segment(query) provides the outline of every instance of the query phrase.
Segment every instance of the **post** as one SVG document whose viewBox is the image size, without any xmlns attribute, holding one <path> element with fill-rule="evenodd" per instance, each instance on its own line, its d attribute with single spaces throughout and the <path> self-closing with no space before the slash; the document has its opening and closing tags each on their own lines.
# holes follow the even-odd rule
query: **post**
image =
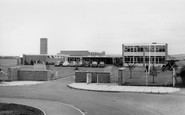
<svg viewBox="0 0 185 115">
<path fill-rule="evenodd" d="M 89 81 L 89 76 L 88 78 L 89 74 L 90 73 L 86 73 L 86 82 L 88 85 Z"/>
<path fill-rule="evenodd" d="M 125 74 L 125 68 L 119 68 L 118 71 L 118 85 L 121 85 L 125 83 L 125 77 L 124 72 Z"/>
<path fill-rule="evenodd" d="M 56 78 L 58 78 L 58 71 L 55 71 Z"/>
<path fill-rule="evenodd" d="M 149 45 L 149 69 L 148 73 L 150 74 L 150 55 L 151 57 L 150 50 L 150 43 Z"/>
<path fill-rule="evenodd" d="M 173 86 L 174 88 L 175 86 L 175 68 L 173 68 L 172 73 Z"/>
<path fill-rule="evenodd" d="M 133 47 L 133 64 L 135 62 L 134 55 L 135 55 L 134 50 L 134 44 Z"/>
<path fill-rule="evenodd" d="M 147 68 L 145 74 L 146 72 L 146 86 L 148 86 L 148 71 Z"/>
<path fill-rule="evenodd" d="M 97 74 L 97 85 L 99 81 L 98 80 L 99 74 Z"/>
<path fill-rule="evenodd" d="M 125 51 L 124 52 L 125 49 L 124 44 L 122 44 L 122 66 L 124 66 L 125 62 L 125 55 L 124 57 L 125 53 L 124 55 Z"/>
<path fill-rule="evenodd" d="M 88 84 L 92 82 L 91 73 L 87 73 L 86 76 L 86 83 Z"/>
</svg>

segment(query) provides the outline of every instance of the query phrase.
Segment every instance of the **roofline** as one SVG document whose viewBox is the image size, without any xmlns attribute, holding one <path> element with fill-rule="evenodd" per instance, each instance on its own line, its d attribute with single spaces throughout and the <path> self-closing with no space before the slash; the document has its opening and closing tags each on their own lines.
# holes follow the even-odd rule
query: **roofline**
<svg viewBox="0 0 185 115">
<path fill-rule="evenodd" d="M 168 43 L 159 43 L 153 42 L 155 43 L 125 43 L 122 45 L 131 46 L 144 45 L 150 46 L 149 45 L 153 46 L 158 45 L 166 45 Z"/>
</svg>

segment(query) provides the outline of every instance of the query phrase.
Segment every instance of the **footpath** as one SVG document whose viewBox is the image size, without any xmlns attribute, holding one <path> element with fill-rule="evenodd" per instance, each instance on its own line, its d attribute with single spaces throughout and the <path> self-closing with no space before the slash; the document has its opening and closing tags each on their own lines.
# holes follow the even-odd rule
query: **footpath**
<svg viewBox="0 0 185 115">
<path fill-rule="evenodd" d="M 71 83 L 73 84 L 68 84 L 68 87 L 76 89 L 85 90 L 91 91 L 108 92 L 129 92 L 146 93 L 159 93 L 163 94 L 168 93 L 173 93 L 181 90 L 179 89 L 181 88 L 165 87 L 161 87 L 145 86 L 119 86 L 115 84 L 111 84 L 97 83 L 99 84 L 95 83 L 89 83 L 91 84 L 83 83 Z"/>
<path fill-rule="evenodd" d="M 37 108 L 41 110 L 46 114 L 44 115 L 84 115 L 84 113 L 79 110 L 79 109 L 75 107 L 61 102 L 54 101 L 42 100 L 32 99 L 28 99 L 12 98 L 8 98 L 0 97 L 0 102 L 3 103 L 13 103 L 26 105 L 31 106 Z"/>
</svg>

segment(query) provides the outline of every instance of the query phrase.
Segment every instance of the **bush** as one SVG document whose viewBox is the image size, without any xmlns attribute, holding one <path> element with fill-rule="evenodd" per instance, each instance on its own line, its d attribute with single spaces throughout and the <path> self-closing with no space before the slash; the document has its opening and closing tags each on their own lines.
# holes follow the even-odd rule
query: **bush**
<svg viewBox="0 0 185 115">
<path fill-rule="evenodd" d="M 73 69 L 75 70 L 79 70 L 78 66 L 77 66 Z"/>
<path fill-rule="evenodd" d="M 182 85 L 185 86 L 185 66 L 183 66 L 180 71 L 179 76 L 181 77 L 182 81 Z"/>
</svg>

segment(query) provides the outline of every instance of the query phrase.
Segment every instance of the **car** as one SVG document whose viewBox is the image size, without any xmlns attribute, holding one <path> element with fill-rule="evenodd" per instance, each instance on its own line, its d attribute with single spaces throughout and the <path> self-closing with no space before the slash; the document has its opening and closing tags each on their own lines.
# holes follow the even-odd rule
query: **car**
<svg viewBox="0 0 185 115">
<path fill-rule="evenodd" d="M 62 65 L 62 66 L 66 67 L 71 65 L 70 64 L 68 61 L 64 61 Z"/>
<path fill-rule="evenodd" d="M 76 64 L 80 67 L 84 66 L 83 65 L 83 62 L 81 61 Z"/>
<path fill-rule="evenodd" d="M 63 65 L 63 62 L 59 61 L 58 60 L 55 64 L 55 67 L 59 67 Z"/>
<path fill-rule="evenodd" d="M 98 65 L 98 67 L 100 67 L 104 68 L 105 67 L 105 63 L 104 62 L 100 62 Z"/>
<path fill-rule="evenodd" d="M 84 67 L 90 67 L 90 63 L 88 61 L 84 61 L 83 64 Z"/>
<path fill-rule="evenodd" d="M 95 61 L 93 61 L 91 65 L 91 67 L 97 67 L 98 65 L 99 64 Z"/>
<path fill-rule="evenodd" d="M 71 61 L 70 64 L 71 67 L 73 67 L 77 66 L 77 63 L 75 61 Z"/>
</svg>

